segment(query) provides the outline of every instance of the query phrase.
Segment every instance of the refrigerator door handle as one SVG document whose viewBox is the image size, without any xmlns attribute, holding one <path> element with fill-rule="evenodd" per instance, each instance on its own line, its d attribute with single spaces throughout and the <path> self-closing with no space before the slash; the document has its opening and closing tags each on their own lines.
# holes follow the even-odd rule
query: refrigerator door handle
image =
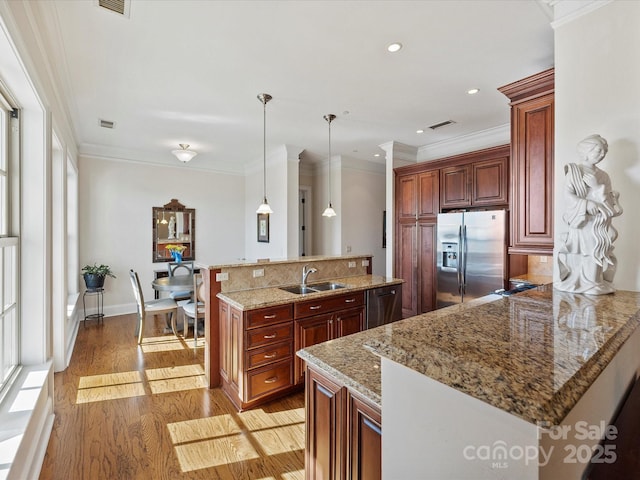
<svg viewBox="0 0 640 480">
<path fill-rule="evenodd" d="M 462 236 L 463 240 L 462 245 L 463 254 L 462 259 L 462 290 L 463 294 L 466 293 L 466 283 L 467 277 L 466 279 L 467 269 L 467 228 L 464 224 Z"/>
<path fill-rule="evenodd" d="M 463 260 L 462 255 L 463 248 L 462 247 L 463 236 L 462 231 L 462 226 L 459 226 L 458 233 L 458 253 L 457 274 L 458 288 L 458 292 L 462 297 L 463 290 L 462 261 Z"/>
</svg>

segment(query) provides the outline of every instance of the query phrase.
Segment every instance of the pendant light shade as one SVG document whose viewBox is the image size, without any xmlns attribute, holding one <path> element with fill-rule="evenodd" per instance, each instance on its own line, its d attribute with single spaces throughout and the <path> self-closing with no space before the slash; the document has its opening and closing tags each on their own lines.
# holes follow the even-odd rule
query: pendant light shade
<svg viewBox="0 0 640 480">
<path fill-rule="evenodd" d="M 181 149 L 172 150 L 171 153 L 177 157 L 181 162 L 186 163 L 196 156 L 197 152 L 188 149 L 190 145 L 186 144 L 179 144 Z"/>
<path fill-rule="evenodd" d="M 335 217 L 336 213 L 332 206 L 331 197 L 331 122 L 337 117 L 333 114 L 328 114 L 323 117 L 328 123 L 329 129 L 329 143 L 328 166 L 328 194 L 329 200 L 327 208 L 324 211 L 322 215 L 326 217 Z"/>
<path fill-rule="evenodd" d="M 261 214 L 272 214 L 273 212 L 268 203 L 266 193 L 266 104 L 272 99 L 271 95 L 264 93 L 257 95 L 257 97 L 263 105 L 263 202 L 256 211 L 256 213 Z"/>
</svg>

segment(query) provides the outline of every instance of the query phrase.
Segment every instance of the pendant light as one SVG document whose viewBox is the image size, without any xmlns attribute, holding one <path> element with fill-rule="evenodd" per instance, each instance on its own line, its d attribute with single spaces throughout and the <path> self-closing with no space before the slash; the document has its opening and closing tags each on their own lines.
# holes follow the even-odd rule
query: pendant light
<svg viewBox="0 0 640 480">
<path fill-rule="evenodd" d="M 324 211 L 322 215 L 326 217 L 335 217 L 336 213 L 332 206 L 331 199 L 331 122 L 337 117 L 333 114 L 329 114 L 322 117 L 328 122 L 329 130 L 329 144 L 328 167 L 328 194 L 329 200 L 327 208 Z"/>
<path fill-rule="evenodd" d="M 189 144 L 179 144 L 181 149 L 172 150 L 171 153 L 177 157 L 181 162 L 186 163 L 196 156 L 197 152 L 189 150 Z"/>
<path fill-rule="evenodd" d="M 263 92 L 262 94 L 256 95 L 263 105 L 263 202 L 256 211 L 256 213 L 261 214 L 272 214 L 273 212 L 268 203 L 266 195 L 266 105 L 271 99 L 272 101 L 272 96 Z"/>
</svg>

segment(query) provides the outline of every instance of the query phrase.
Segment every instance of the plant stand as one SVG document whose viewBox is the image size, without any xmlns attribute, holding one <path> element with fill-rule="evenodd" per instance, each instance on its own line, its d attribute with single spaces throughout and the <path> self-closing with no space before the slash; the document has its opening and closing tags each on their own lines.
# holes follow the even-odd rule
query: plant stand
<svg viewBox="0 0 640 480">
<path fill-rule="evenodd" d="M 103 296 L 104 288 L 97 288 L 95 289 L 87 289 L 83 294 L 84 325 L 86 326 L 86 321 L 96 319 L 99 324 L 101 320 L 104 324 L 103 301 Z M 96 302 L 97 312 L 92 314 L 87 315 L 86 304 L 86 296 L 96 296 Z"/>
</svg>

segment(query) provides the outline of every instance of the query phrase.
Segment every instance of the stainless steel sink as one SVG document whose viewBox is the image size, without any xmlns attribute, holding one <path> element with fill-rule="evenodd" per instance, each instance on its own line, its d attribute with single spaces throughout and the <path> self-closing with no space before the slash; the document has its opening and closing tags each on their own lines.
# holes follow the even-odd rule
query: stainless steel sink
<svg viewBox="0 0 640 480">
<path fill-rule="evenodd" d="M 322 291 L 335 290 L 339 289 L 346 288 L 346 285 L 338 283 L 332 282 L 324 282 L 326 283 L 315 284 L 310 286 L 309 288 L 310 288 L 317 291 Z"/>
<path fill-rule="evenodd" d="M 294 285 L 296 286 L 284 287 L 280 287 L 280 289 L 294 294 L 300 294 L 317 293 L 317 291 L 310 288 L 311 287 L 300 285 Z"/>
<path fill-rule="evenodd" d="M 294 294 L 304 294 L 315 293 L 323 291 L 335 290 L 339 289 L 346 288 L 346 285 L 338 283 L 332 282 L 326 282 L 318 284 L 306 286 L 307 285 L 297 285 L 286 287 L 280 287 L 280 289 Z"/>
</svg>

